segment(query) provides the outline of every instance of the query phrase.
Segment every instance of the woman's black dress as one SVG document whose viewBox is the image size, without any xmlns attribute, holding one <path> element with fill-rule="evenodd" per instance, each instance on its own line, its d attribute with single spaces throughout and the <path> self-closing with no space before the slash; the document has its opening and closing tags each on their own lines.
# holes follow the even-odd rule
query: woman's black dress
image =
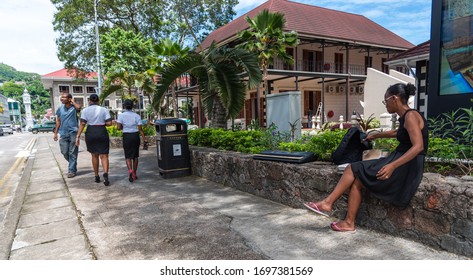
<svg viewBox="0 0 473 280">
<path fill-rule="evenodd" d="M 122 136 L 123 142 L 124 153 L 125 155 L 125 159 L 134 159 L 139 157 L 140 140 L 139 133 L 137 132 L 133 132 L 131 133 L 123 133 L 123 138 Z"/>
<path fill-rule="evenodd" d="M 422 129 L 422 134 L 424 146 L 424 151 L 405 164 L 395 169 L 390 178 L 386 180 L 378 180 L 376 174 L 382 167 L 389 163 L 394 161 L 399 158 L 412 147 L 408 132 L 404 127 L 405 115 L 410 111 L 414 111 L 419 114 L 416 110 L 410 109 L 405 112 L 403 116 L 399 119 L 399 128 L 397 132 L 397 139 L 399 143 L 394 152 L 386 158 L 373 160 L 355 162 L 350 165 L 352 169 L 355 177 L 360 180 L 365 187 L 376 197 L 382 200 L 389 202 L 398 207 L 403 208 L 407 206 L 417 190 L 423 177 L 424 159 L 428 146 L 428 129 L 426 120 L 422 117 L 424 121 L 424 126 Z"/>
<path fill-rule="evenodd" d="M 93 154 L 109 154 L 109 146 L 110 144 L 109 135 L 105 126 L 103 125 L 88 125 L 85 134 L 85 139 L 87 147 L 87 151 Z"/>
</svg>

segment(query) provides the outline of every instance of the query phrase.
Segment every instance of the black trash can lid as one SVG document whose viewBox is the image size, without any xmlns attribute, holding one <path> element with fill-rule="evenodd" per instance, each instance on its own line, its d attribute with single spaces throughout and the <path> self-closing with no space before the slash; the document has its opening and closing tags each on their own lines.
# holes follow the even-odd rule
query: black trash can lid
<svg viewBox="0 0 473 280">
<path fill-rule="evenodd" d="M 169 124 L 187 124 L 186 121 L 178 118 L 165 118 L 167 119 L 162 119 L 157 121 L 156 124 L 164 125 Z"/>
</svg>

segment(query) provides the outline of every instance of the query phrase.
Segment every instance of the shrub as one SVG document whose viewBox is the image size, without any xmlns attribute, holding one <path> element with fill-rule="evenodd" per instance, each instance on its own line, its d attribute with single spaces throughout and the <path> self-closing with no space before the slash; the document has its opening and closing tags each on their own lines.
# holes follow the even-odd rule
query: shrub
<svg viewBox="0 0 473 280">
<path fill-rule="evenodd" d="M 115 125 L 111 125 L 113 126 L 107 126 L 106 128 L 108 132 L 109 136 L 114 137 L 122 137 L 123 135 L 123 133 L 120 129 L 119 131 Z M 156 131 L 154 126 L 148 125 L 143 125 L 142 127 L 145 136 L 152 136 L 156 135 Z"/>
<path fill-rule="evenodd" d="M 199 146 L 210 147 L 219 149 L 250 153 L 257 153 L 268 148 L 266 148 L 260 143 L 264 133 L 258 130 L 248 131 L 244 130 L 238 131 L 208 128 L 202 128 L 204 129 L 199 129 L 188 131 L 188 136 L 189 144 Z"/>
<path fill-rule="evenodd" d="M 156 130 L 155 126 L 151 125 L 144 125 L 142 126 L 143 130 L 145 136 L 155 136 L 156 134 Z"/>
<path fill-rule="evenodd" d="M 234 131 L 228 130 L 207 128 L 188 131 L 189 144 L 199 146 L 211 147 L 219 149 L 236 151 L 247 153 L 258 153 L 264 150 L 273 150 L 277 149 L 292 152 L 312 152 L 317 156 L 318 160 L 325 161 L 331 161 L 331 154 L 336 150 L 347 131 L 338 129 L 334 130 L 325 130 L 314 136 L 305 136 L 290 143 L 288 135 L 277 133 L 274 126 L 264 130 L 242 130 Z M 470 159 L 473 153 L 471 145 L 462 145 L 449 138 L 441 138 L 431 136 L 429 140 L 429 147 L 427 157 L 434 157 L 442 160 L 463 159 Z M 460 166 L 461 163 L 450 162 L 449 164 L 434 164 L 429 167 L 436 169 L 443 174 L 447 174 L 455 169 L 464 170 L 464 174 L 471 173 L 473 168 L 468 166 Z M 381 138 L 375 140 L 373 144 L 373 148 L 392 151 L 398 146 L 398 141 L 394 139 Z"/>
<path fill-rule="evenodd" d="M 118 128 L 114 125 L 110 126 L 107 126 L 106 128 L 108 132 L 109 136 L 116 137 L 122 137 L 122 131 L 117 129 Z"/>
</svg>

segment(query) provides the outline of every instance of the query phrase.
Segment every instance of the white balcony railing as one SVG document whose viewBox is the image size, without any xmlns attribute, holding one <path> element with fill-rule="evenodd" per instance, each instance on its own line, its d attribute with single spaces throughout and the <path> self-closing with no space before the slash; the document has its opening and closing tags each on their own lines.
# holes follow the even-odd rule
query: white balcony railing
<svg viewBox="0 0 473 280">
<path fill-rule="evenodd" d="M 346 63 L 341 63 L 327 62 L 323 63 L 314 61 L 304 60 L 299 60 L 291 65 L 283 62 L 279 59 L 275 59 L 273 64 L 270 65 L 270 69 L 286 70 L 301 71 L 313 72 L 330 73 L 346 73 Z M 363 65 L 353 64 L 349 64 L 349 73 L 357 75 L 366 75 L 366 67 Z M 297 69 L 295 68 L 297 64 Z"/>
</svg>

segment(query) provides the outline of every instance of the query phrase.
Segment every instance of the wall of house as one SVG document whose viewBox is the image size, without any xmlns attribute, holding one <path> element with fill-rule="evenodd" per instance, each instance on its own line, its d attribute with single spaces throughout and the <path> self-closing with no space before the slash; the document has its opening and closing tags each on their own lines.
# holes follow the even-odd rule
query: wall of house
<svg viewBox="0 0 473 280">
<path fill-rule="evenodd" d="M 384 100 L 384 95 L 386 91 L 389 86 L 398 83 L 411 83 L 415 84 L 415 79 L 394 70 L 390 70 L 390 75 L 388 75 L 375 69 L 369 68 L 368 71 L 367 78 L 365 82 L 364 93 L 364 115 L 367 117 L 373 114 L 373 116 L 379 119 L 381 114 L 387 113 L 386 108 L 381 102 Z M 413 107 L 414 105 L 413 101 L 411 101 L 410 106 Z"/>
<path fill-rule="evenodd" d="M 349 88 L 353 87 L 348 95 L 348 112 L 345 92 L 341 92 L 340 88 L 346 92 L 345 85 L 341 79 L 340 81 L 326 82 L 324 92 L 324 110 L 327 122 L 338 122 L 341 115 L 343 116 L 345 121 L 348 121 L 354 111 L 369 117 L 360 102 L 365 100 L 365 88 L 364 84 L 359 82 L 351 84 Z M 349 57 L 350 71 L 359 71 L 352 74 L 365 74 L 365 57 L 369 54 L 365 51 L 360 51 L 360 49 L 353 49 L 349 51 Z M 305 105 L 304 102 L 304 91 L 322 91 L 321 79 L 316 79 L 299 83 L 298 89 L 302 93 L 301 100 L 302 115 L 301 116 L 302 121 L 307 127 L 308 118 L 303 109 Z M 321 52 L 322 48 L 320 44 L 314 43 L 298 46 L 295 56 L 297 63 L 293 69 L 303 71 L 304 69 L 303 56 L 304 50 L 316 51 Z M 284 91 L 295 91 L 296 87 L 294 79 L 290 78 L 272 82 L 271 94 L 277 94 Z M 332 65 L 328 72 L 334 72 L 335 53 L 339 53 L 343 54 L 343 62 L 345 65 L 347 52 L 339 47 L 326 47 L 324 53 L 325 57 L 324 62 Z M 387 58 L 388 54 L 371 51 L 370 56 L 372 59 L 372 68 L 381 73 L 383 67 L 382 62 L 383 58 Z M 276 59 L 274 65 L 276 69 L 282 69 L 282 63 Z M 372 92 L 379 92 L 376 88 L 384 86 L 376 86 Z M 248 90 L 246 99 L 250 99 L 250 94 Z M 335 88 L 333 92 L 329 91 L 329 87 Z M 260 86 L 260 93 L 264 89 Z M 379 119 L 379 114 L 375 114 Z M 382 91 L 384 95 L 385 88 Z M 315 112 L 317 108 L 313 108 Z"/>
<path fill-rule="evenodd" d="M 10 116 L 8 104 L 8 98 L 5 96 L 0 94 L 0 104 L 2 108 L 2 109 L 0 112 L 0 124 L 9 123 L 11 123 L 10 118 Z"/>
</svg>

